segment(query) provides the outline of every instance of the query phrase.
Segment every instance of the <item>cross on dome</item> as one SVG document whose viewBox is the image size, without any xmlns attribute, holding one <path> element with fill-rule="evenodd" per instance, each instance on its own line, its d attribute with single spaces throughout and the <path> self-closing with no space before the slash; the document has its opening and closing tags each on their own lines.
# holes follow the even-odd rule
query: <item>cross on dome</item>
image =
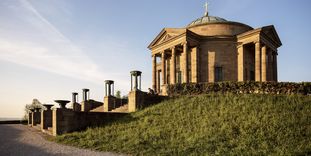
<svg viewBox="0 0 311 156">
<path fill-rule="evenodd" d="M 208 16 L 208 6 L 209 4 L 206 0 L 206 3 L 204 5 L 205 10 L 205 14 L 203 15 Z"/>
</svg>

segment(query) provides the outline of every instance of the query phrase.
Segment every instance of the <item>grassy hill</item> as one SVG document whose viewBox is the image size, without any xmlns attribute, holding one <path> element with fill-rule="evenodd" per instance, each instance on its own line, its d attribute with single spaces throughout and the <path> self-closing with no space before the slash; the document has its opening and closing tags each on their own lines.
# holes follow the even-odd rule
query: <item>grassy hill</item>
<svg viewBox="0 0 311 156">
<path fill-rule="evenodd" d="M 123 118 L 118 121 L 102 127 L 94 128 L 90 128 L 85 131 L 68 134 L 56 137 L 55 141 L 84 148 L 89 148 L 104 151 L 111 151 L 130 154 L 147 155 L 257 155 L 268 155 L 311 154 L 311 96 L 301 96 L 295 95 L 291 96 L 273 95 L 203 95 L 182 97 L 168 100 L 161 103 L 138 112 L 133 113 Z"/>
</svg>

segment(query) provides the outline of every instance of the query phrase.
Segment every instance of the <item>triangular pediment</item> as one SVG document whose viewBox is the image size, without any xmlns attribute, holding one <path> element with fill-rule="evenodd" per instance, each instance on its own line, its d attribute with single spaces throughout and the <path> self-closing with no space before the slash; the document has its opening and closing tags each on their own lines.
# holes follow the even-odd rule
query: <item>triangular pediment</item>
<svg viewBox="0 0 311 156">
<path fill-rule="evenodd" d="M 168 41 L 169 40 L 175 37 L 180 35 L 185 32 L 186 29 L 172 28 L 164 28 L 150 44 L 148 47 L 150 49 L 155 46 Z"/>
<path fill-rule="evenodd" d="M 273 25 L 269 25 L 271 26 L 266 26 L 261 28 L 263 33 L 266 35 L 272 40 L 281 46 L 282 44 L 280 39 Z"/>
<path fill-rule="evenodd" d="M 162 43 L 168 40 L 173 37 L 173 36 L 169 34 L 166 32 L 158 41 L 157 43 Z"/>
</svg>

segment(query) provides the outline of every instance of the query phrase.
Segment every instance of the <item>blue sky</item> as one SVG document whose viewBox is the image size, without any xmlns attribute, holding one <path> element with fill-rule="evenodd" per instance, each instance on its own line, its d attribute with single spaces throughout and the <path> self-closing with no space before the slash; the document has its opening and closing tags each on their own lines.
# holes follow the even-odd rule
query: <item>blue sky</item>
<svg viewBox="0 0 311 156">
<path fill-rule="evenodd" d="M 71 92 L 78 91 L 80 100 L 82 88 L 89 88 L 91 92 L 91 98 L 102 102 L 104 94 L 104 80 L 109 79 L 115 80 L 115 90 L 121 90 L 122 95 L 128 94 L 130 86 L 130 79 L 129 70 L 139 70 L 143 71 L 142 86 L 144 90 L 151 86 L 151 56 L 147 46 L 164 27 L 183 27 L 204 14 L 204 0 L 191 1 L 187 0 L 159 0 L 155 1 L 149 0 L 134 0 L 128 1 L 120 0 L 0 0 L 0 86 L 0 117 L 22 117 L 24 105 L 31 102 L 34 97 L 43 103 L 52 103 L 56 99 L 71 99 Z M 274 24 L 283 44 L 279 51 L 278 64 L 280 81 L 311 81 L 311 73 L 309 68 L 311 67 L 309 42 L 311 41 L 311 0 L 285 0 L 281 1 L 261 0 L 209 0 L 209 14 L 221 17 L 231 21 L 235 21 L 247 24 L 255 28 Z"/>
</svg>

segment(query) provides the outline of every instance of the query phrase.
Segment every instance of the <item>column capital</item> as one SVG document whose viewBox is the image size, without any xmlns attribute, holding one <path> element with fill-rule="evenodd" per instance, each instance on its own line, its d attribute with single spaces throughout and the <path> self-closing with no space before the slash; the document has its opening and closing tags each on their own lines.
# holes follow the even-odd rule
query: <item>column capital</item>
<svg viewBox="0 0 311 156">
<path fill-rule="evenodd" d="M 254 44 L 258 44 L 259 43 L 260 45 L 261 41 L 257 40 L 258 41 L 253 41 Z"/>
<path fill-rule="evenodd" d="M 165 51 L 161 52 L 161 57 L 164 57 L 165 55 Z"/>
<path fill-rule="evenodd" d="M 174 46 L 169 48 L 171 49 L 169 50 L 173 50 L 172 51 L 176 49 L 176 47 Z"/>
<path fill-rule="evenodd" d="M 273 55 L 278 55 L 278 54 L 277 50 L 274 51 L 273 49 L 272 54 Z"/>
<path fill-rule="evenodd" d="M 242 42 L 237 42 L 237 46 L 235 47 L 240 48 L 244 46 L 244 43 Z"/>
<path fill-rule="evenodd" d="M 184 46 L 188 44 L 188 43 L 189 42 L 185 41 L 180 44 L 183 46 Z"/>
</svg>

